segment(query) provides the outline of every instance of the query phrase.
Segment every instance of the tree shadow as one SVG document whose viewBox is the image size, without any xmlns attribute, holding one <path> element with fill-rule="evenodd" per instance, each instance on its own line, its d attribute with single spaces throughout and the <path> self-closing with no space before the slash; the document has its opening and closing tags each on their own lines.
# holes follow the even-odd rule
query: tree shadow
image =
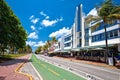
<svg viewBox="0 0 120 80">
<path fill-rule="evenodd" d="M 19 63 L 28 62 L 32 62 L 30 60 L 26 59 L 12 59 L 14 60 L 5 61 L 7 62 L 0 63 L 0 66 L 6 66 L 13 65 Z"/>
<path fill-rule="evenodd" d="M 6 77 L 2 76 L 0 76 L 0 80 L 5 80 Z"/>
</svg>

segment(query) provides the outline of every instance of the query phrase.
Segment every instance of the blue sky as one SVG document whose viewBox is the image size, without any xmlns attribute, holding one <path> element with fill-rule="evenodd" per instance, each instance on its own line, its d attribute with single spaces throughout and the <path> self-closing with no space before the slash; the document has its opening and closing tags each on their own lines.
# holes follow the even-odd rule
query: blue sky
<svg viewBox="0 0 120 80">
<path fill-rule="evenodd" d="M 53 36 L 59 37 L 62 33 L 67 32 L 68 32 L 74 22 L 75 14 L 76 5 L 77 7 L 79 4 L 83 4 L 83 12 L 84 10 L 85 14 L 88 14 L 90 10 L 92 10 L 95 6 L 95 5 L 99 4 L 105 0 L 5 0 L 12 9 L 14 12 L 19 18 L 23 26 L 26 30 L 28 34 L 28 37 L 27 44 L 30 44 L 32 46 L 33 52 L 38 46 L 43 45 L 44 45 L 45 41 L 46 41 L 52 37 Z M 117 4 L 120 3 L 119 0 L 114 0 Z"/>
</svg>

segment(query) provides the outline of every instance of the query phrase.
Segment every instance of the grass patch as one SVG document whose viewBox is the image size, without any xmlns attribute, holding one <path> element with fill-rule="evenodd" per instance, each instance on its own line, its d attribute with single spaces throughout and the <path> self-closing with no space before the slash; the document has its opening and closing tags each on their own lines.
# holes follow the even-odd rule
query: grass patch
<svg viewBox="0 0 120 80">
<path fill-rule="evenodd" d="M 27 55 L 25 54 L 3 54 L 5 55 L 0 55 L 0 57 L 5 58 L 12 58 L 13 59 L 19 57 Z"/>
<path fill-rule="evenodd" d="M 32 55 L 31 59 L 30 59 L 32 63 L 37 70 L 41 75 L 43 78 L 43 80 L 86 80 L 82 78 L 81 77 L 74 74 L 61 68 L 55 66 L 45 62 L 38 59 L 37 59 L 35 55 Z"/>
<path fill-rule="evenodd" d="M 25 54 L 3 54 L 5 55 L 0 55 L 0 63 L 3 62 L 15 59 L 16 58 L 27 55 Z"/>
</svg>

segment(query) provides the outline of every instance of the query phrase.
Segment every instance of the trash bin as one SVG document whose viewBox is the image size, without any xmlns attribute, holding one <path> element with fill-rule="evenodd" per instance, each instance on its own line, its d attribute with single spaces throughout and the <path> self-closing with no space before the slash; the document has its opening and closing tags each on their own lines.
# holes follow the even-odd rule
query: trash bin
<svg viewBox="0 0 120 80">
<path fill-rule="evenodd" d="M 111 66 L 115 65 L 113 63 L 113 58 L 112 57 L 108 57 L 108 65 L 113 65 Z"/>
</svg>

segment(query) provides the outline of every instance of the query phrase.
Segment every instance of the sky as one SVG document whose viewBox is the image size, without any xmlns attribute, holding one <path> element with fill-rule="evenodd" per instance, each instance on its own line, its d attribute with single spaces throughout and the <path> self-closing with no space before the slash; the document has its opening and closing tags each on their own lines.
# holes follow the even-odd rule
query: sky
<svg viewBox="0 0 120 80">
<path fill-rule="evenodd" d="M 32 48 L 34 52 L 38 46 L 40 46 L 44 45 L 47 40 L 51 40 L 52 37 L 55 36 L 58 38 L 59 37 L 64 33 L 70 32 L 69 31 L 74 22 L 75 14 L 76 7 L 81 4 L 83 5 L 83 11 L 86 15 L 91 14 L 95 14 L 96 16 L 95 8 L 93 8 L 97 5 L 101 4 L 104 0 L 5 0 L 11 8 L 17 17 L 19 18 L 22 25 L 27 32 L 28 34 L 28 41 L 27 39 L 26 44 L 29 44 Z M 114 0 L 114 2 L 118 4 L 120 1 L 118 0 Z"/>
</svg>

